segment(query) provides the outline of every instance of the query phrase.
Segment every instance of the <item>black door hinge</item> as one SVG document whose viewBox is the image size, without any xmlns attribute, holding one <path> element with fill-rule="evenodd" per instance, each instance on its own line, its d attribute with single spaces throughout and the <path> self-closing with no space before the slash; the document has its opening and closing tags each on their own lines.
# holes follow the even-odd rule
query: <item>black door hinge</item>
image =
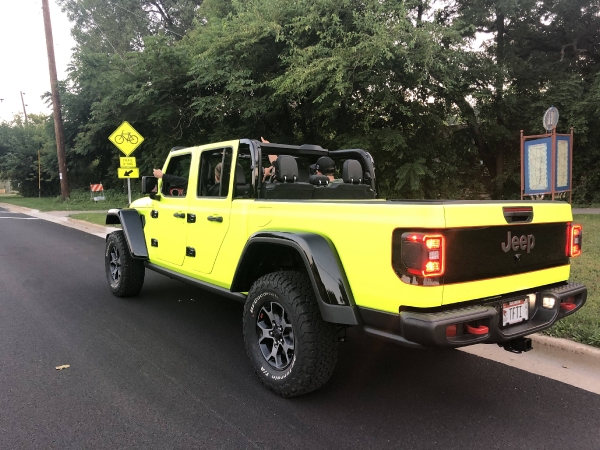
<svg viewBox="0 0 600 450">
<path fill-rule="evenodd" d="M 156 247 L 158 247 L 158 240 L 153 238 L 151 240 L 151 246 Z"/>
<path fill-rule="evenodd" d="M 156 210 L 152 210 L 150 215 L 151 215 L 152 218 L 158 218 L 159 212 Z"/>
<path fill-rule="evenodd" d="M 194 214 L 189 214 L 188 212 L 187 217 L 187 222 L 190 223 L 195 223 L 196 221 L 196 215 Z"/>
<path fill-rule="evenodd" d="M 191 247 L 186 247 L 186 256 L 191 257 L 195 257 L 196 255 L 195 249 Z"/>
</svg>

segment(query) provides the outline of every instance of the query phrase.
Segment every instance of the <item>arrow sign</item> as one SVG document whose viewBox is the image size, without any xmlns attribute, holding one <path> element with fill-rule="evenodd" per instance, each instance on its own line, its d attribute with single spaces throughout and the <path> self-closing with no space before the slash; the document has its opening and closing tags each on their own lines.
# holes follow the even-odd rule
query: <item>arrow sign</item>
<svg viewBox="0 0 600 450">
<path fill-rule="evenodd" d="M 135 167 L 137 168 L 119 168 L 118 171 L 118 177 L 121 178 L 139 178 L 139 168 Z"/>
</svg>

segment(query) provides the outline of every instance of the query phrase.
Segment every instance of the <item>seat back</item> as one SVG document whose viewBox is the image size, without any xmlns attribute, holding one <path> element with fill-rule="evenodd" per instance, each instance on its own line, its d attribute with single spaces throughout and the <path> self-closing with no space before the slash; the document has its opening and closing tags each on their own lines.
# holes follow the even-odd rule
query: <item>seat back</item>
<svg viewBox="0 0 600 450">
<path fill-rule="evenodd" d="M 275 181 L 261 184 L 261 197 L 267 199 L 308 199 L 312 198 L 312 194 L 314 187 L 310 184 L 302 182 L 298 182 L 298 167 L 295 158 L 287 155 L 280 155 L 273 164 L 275 171 Z"/>
<path fill-rule="evenodd" d="M 298 170 L 298 181 L 301 182 L 310 182 L 309 177 L 310 179 L 310 174 L 308 169 L 304 167 L 299 167 Z"/>
<path fill-rule="evenodd" d="M 236 165 L 235 175 L 234 194 L 234 198 L 248 198 L 252 197 L 251 192 L 251 188 L 249 183 L 247 183 L 243 168 L 240 164 Z"/>
<path fill-rule="evenodd" d="M 316 188 L 313 194 L 313 199 L 375 199 L 375 193 L 368 184 L 360 184 L 363 179 L 363 171 L 359 161 L 355 160 L 346 160 L 343 165 L 342 170 L 342 175 L 343 183 L 330 183 L 327 187 L 321 188 Z"/>
</svg>

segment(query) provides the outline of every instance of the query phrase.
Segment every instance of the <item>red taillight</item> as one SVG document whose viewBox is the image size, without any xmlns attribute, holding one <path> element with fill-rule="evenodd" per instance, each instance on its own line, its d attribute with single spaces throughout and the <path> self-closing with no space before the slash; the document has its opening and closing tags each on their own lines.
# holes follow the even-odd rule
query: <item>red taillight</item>
<svg viewBox="0 0 600 450">
<path fill-rule="evenodd" d="M 572 257 L 576 257 L 581 254 L 582 242 L 582 226 L 575 224 L 569 224 L 567 227 L 567 256 Z"/>
<path fill-rule="evenodd" d="M 403 236 L 402 257 L 402 261 L 409 273 L 421 277 L 438 277 L 444 274 L 445 270 L 445 239 L 443 235 L 429 235 L 421 233 L 405 233 Z"/>
</svg>

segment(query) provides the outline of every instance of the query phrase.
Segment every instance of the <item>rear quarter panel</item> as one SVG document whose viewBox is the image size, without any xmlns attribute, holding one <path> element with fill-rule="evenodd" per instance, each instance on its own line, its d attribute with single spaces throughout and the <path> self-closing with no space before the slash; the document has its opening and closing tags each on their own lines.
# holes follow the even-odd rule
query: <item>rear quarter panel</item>
<svg viewBox="0 0 600 450">
<path fill-rule="evenodd" d="M 398 277 L 391 266 L 391 239 L 393 230 L 398 226 L 421 227 L 426 223 L 433 228 L 441 229 L 444 225 L 443 208 L 442 204 L 401 204 L 375 200 L 362 202 L 305 200 L 301 201 L 274 201 L 234 200 L 231 212 L 231 228 L 217 259 L 213 273 L 216 281 L 231 283 L 237 261 L 249 236 L 258 231 L 314 232 L 330 239 L 337 250 L 357 305 L 383 311 L 396 312 L 401 304 L 428 307 L 439 306 L 442 301 L 443 286 L 431 286 L 426 288 L 405 284 Z"/>
</svg>

